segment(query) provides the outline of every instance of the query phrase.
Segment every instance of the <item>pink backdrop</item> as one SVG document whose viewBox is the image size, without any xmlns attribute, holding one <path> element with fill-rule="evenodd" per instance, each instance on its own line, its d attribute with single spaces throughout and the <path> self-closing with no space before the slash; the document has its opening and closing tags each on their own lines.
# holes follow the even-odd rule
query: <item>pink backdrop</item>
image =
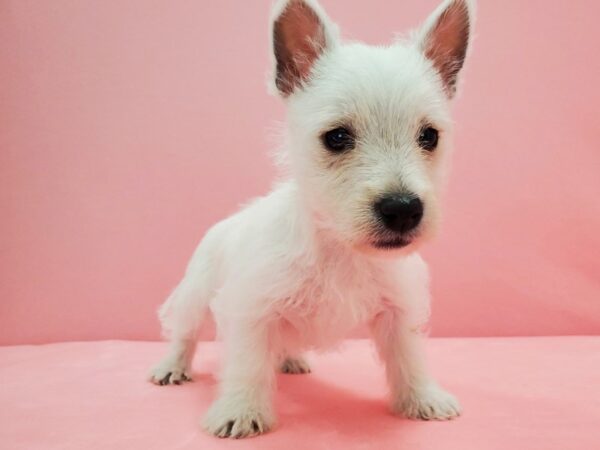
<svg viewBox="0 0 600 450">
<path fill-rule="evenodd" d="M 0 343 L 37 343 L 46 341 L 117 338 L 156 339 L 159 333 L 154 311 L 179 278 L 196 243 L 210 224 L 235 210 L 244 199 L 266 192 L 274 173 L 266 153 L 273 145 L 269 135 L 275 121 L 283 117 L 281 103 L 266 94 L 268 1 L 156 1 L 4 0 L 0 8 L 0 323 Z M 600 330 L 600 157 L 598 120 L 600 116 L 599 1 L 480 1 L 475 49 L 465 71 L 465 89 L 456 106 L 457 150 L 446 205 L 446 223 L 442 236 L 425 250 L 434 275 L 433 334 L 451 336 L 598 334 Z M 322 0 L 346 35 L 373 43 L 389 41 L 393 31 L 406 29 L 425 17 L 438 0 L 360 1 Z"/>
</svg>

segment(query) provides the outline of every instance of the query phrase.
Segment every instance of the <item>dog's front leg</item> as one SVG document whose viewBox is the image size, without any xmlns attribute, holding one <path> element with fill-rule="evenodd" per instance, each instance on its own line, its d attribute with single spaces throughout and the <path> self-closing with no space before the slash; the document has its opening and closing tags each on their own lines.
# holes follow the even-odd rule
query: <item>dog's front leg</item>
<svg viewBox="0 0 600 450">
<path fill-rule="evenodd" d="M 230 332 L 225 340 L 226 348 L 224 369 L 221 376 L 218 399 L 212 404 L 203 421 L 203 426 L 208 432 L 219 437 L 241 438 L 264 433 L 274 425 L 274 416 L 272 408 L 272 393 L 274 381 L 274 361 L 273 352 L 269 345 L 269 328 L 261 323 L 242 323 L 238 321 L 229 327 Z"/>
<path fill-rule="evenodd" d="M 386 373 L 391 392 L 391 404 L 392 412 L 414 419 L 431 420 L 447 420 L 458 416 L 461 410 L 458 402 L 453 396 L 442 389 L 428 374 L 424 363 L 422 346 L 424 338 L 418 331 L 408 328 L 404 322 L 402 313 L 391 305 L 376 316 L 372 323 L 372 330 L 377 349 L 385 365 Z"/>
</svg>

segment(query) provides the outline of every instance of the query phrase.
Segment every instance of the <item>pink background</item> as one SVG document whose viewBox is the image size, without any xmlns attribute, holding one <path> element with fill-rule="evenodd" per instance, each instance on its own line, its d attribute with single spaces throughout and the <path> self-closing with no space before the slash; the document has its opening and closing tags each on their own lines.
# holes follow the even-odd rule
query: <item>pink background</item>
<svg viewBox="0 0 600 450">
<path fill-rule="evenodd" d="M 279 423 L 274 431 L 255 439 L 221 440 L 208 435 L 199 426 L 199 419 L 207 410 L 217 394 L 216 378 L 224 350 L 219 343 L 202 343 L 192 369 L 194 381 L 180 386 L 160 387 L 141 381 L 148 368 L 164 354 L 167 344 L 154 342 L 109 341 L 95 342 L 67 342 L 41 346 L 0 347 L 0 441 L 4 450 L 272 450 L 291 449 L 348 450 L 595 450 L 599 443 L 600 404 L 597 400 L 599 337 L 469 338 L 430 339 L 426 348 L 431 368 L 440 382 L 460 398 L 465 411 L 457 421 L 410 421 L 391 415 L 387 407 L 385 375 L 370 344 L 362 340 L 348 340 L 339 351 L 311 356 L 313 371 L 309 376 L 279 375 L 274 400 Z"/>
<path fill-rule="evenodd" d="M 283 106 L 264 92 L 268 61 L 267 30 L 269 1 L 156 1 L 4 0 L 0 6 L 0 307 L 0 344 L 116 338 L 157 339 L 159 332 L 154 310 L 177 282 L 196 243 L 211 224 L 230 213 L 247 198 L 267 192 L 274 173 L 267 155 L 275 122 L 283 118 Z M 425 250 L 434 278 L 433 334 L 443 336 L 594 334 L 600 333 L 600 154 L 599 144 L 600 90 L 599 27 L 600 3 L 593 1 L 480 1 L 474 51 L 465 71 L 465 88 L 456 105 L 457 149 L 446 204 L 446 221 L 442 236 Z M 435 6 L 437 0 L 359 1 L 321 0 L 346 35 L 373 43 L 388 42 L 393 33 L 415 25 Z"/>
</svg>

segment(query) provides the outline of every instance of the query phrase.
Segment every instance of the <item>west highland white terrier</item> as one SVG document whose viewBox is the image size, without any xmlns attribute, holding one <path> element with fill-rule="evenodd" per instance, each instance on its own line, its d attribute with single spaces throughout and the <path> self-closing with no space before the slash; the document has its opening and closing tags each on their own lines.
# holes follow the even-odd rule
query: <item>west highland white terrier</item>
<svg viewBox="0 0 600 450">
<path fill-rule="evenodd" d="M 425 367 L 422 354 L 423 326 L 429 318 L 428 268 L 416 250 L 435 233 L 439 219 L 439 194 L 451 145 L 451 122 L 449 109 L 470 40 L 474 9 L 472 0 L 445 0 L 418 30 L 386 47 L 340 41 L 336 27 L 315 0 L 283 0 L 274 4 L 271 25 L 273 65 L 272 88 L 287 104 L 285 136 L 280 155 L 287 177 L 266 196 L 257 199 L 232 216 L 211 227 L 196 250 L 183 279 L 158 312 L 162 326 L 171 343 L 168 353 L 151 373 L 151 380 L 159 385 L 176 384 L 189 380 L 189 369 L 195 350 L 198 330 L 210 310 L 225 348 L 219 394 L 201 423 L 208 432 L 219 437 L 239 438 L 264 433 L 275 425 L 272 397 L 277 369 L 291 374 L 311 371 L 301 352 L 334 346 L 359 324 L 367 323 L 385 368 L 391 392 L 391 409 L 396 414 L 415 419 L 452 419 L 461 413 L 457 400 L 432 380 Z"/>
</svg>

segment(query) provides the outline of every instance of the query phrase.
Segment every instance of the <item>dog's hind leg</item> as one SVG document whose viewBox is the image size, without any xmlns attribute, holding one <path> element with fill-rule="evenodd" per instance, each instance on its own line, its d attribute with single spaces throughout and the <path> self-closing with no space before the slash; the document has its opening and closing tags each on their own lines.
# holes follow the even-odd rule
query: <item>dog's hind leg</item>
<svg viewBox="0 0 600 450">
<path fill-rule="evenodd" d="M 288 354 L 283 357 L 280 362 L 279 367 L 280 372 L 287 374 L 306 374 L 311 372 L 310 366 L 306 360 L 302 355 L 290 355 Z"/>
<path fill-rule="evenodd" d="M 204 323 L 209 308 L 209 304 L 214 294 L 214 261 L 220 236 L 217 227 L 213 227 L 206 235 L 196 250 L 187 268 L 183 279 L 160 308 L 158 312 L 163 335 L 170 340 L 168 352 L 163 358 L 152 370 L 149 376 L 150 381 L 158 385 L 175 384 L 190 380 L 189 371 L 196 348 L 198 329 Z"/>
<path fill-rule="evenodd" d="M 197 343 L 197 332 L 199 327 L 205 319 L 207 308 L 207 302 L 201 280 L 191 278 L 188 274 L 158 311 L 164 335 L 169 338 L 169 350 L 160 362 L 152 369 L 149 378 L 153 383 L 161 385 L 176 384 L 191 380 L 189 372 Z"/>
</svg>

